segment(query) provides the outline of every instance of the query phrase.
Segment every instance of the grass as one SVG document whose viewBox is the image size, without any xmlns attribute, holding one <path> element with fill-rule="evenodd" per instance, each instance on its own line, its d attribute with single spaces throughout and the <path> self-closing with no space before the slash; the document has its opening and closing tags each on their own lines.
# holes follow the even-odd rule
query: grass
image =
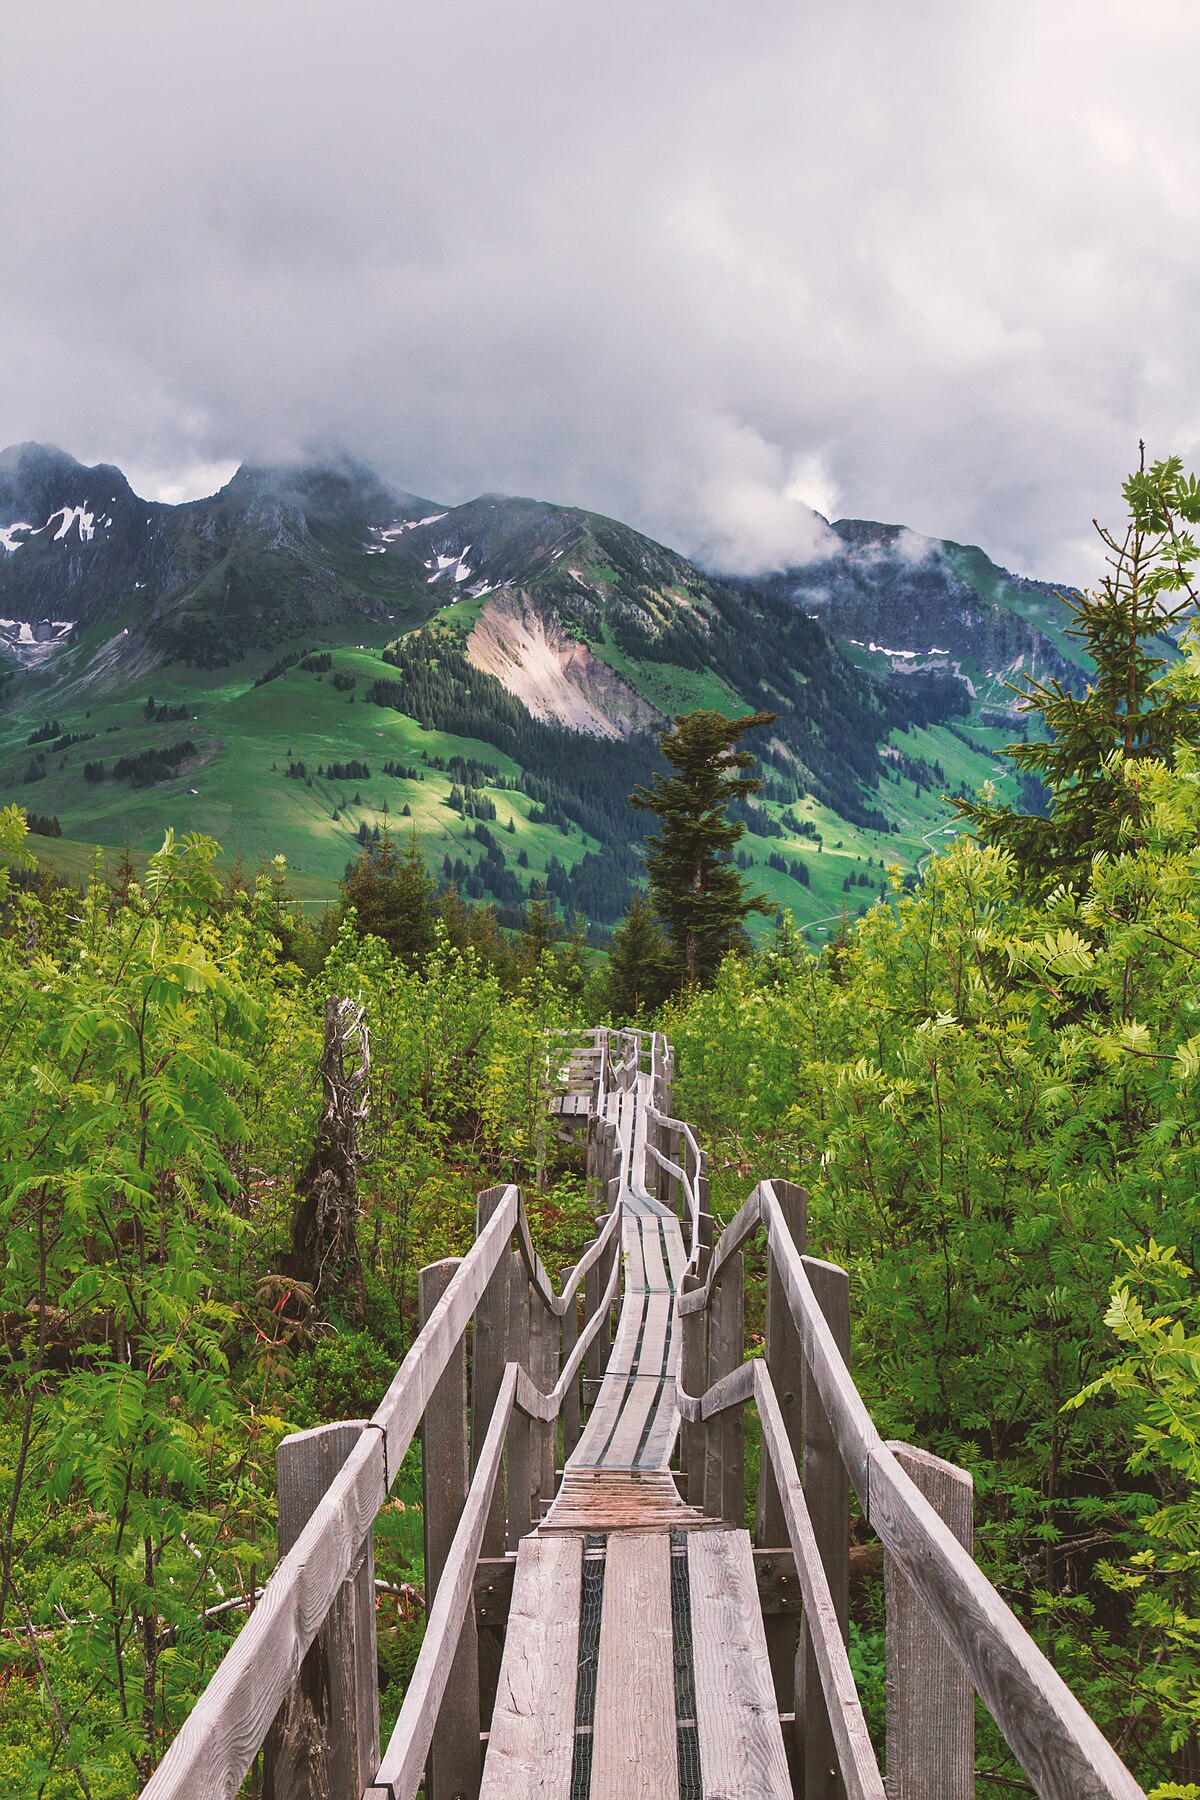
<svg viewBox="0 0 1200 1800">
<path fill-rule="evenodd" d="M 207 834 L 221 844 L 226 868 L 239 856 L 250 870 L 282 853 L 296 897 L 316 906 L 334 897 L 363 826 L 417 831 L 429 866 L 439 875 L 445 858 L 472 868 L 484 854 L 470 822 L 448 804 L 452 782 L 430 763 L 460 754 L 496 772 L 488 791 L 498 813 L 489 826 L 524 884 L 544 877 L 553 858 L 570 868 L 598 844 L 579 829 L 532 822 L 519 765 L 489 744 L 426 729 L 404 714 L 366 704 L 363 695 L 385 668 L 381 655 L 395 628 L 386 622 L 360 644 L 338 644 L 316 633 L 294 649 L 330 649 L 334 670 L 322 676 L 294 667 L 258 688 L 253 681 L 278 659 L 278 652 L 254 654 L 231 670 L 156 669 L 137 684 L 82 685 L 69 674 L 52 687 L 42 675 L 24 677 L 0 712 L 0 796 L 61 820 L 63 837 L 30 840 L 39 862 L 71 880 L 86 878 L 98 854 L 111 872 L 127 842 L 139 867 L 161 844 L 165 828 Z M 750 885 L 820 941 L 845 906 L 854 914 L 878 897 L 888 862 L 913 870 L 949 827 L 943 794 L 886 778 L 865 801 L 883 811 L 893 831 L 864 831 L 808 798 L 793 809 L 819 833 L 819 841 L 790 832 L 779 838 L 744 837 Z M 895 733 L 892 746 L 906 757 L 942 764 L 946 791 L 996 778 L 1011 791 L 1011 776 L 994 757 L 1010 734 L 968 723 Z M 621 651 L 607 631 L 596 652 L 667 715 L 703 706 L 729 713 L 743 709 L 740 700 L 712 673 L 636 661 Z M 198 754 L 172 779 L 138 790 L 125 782 L 84 780 L 83 763 L 102 759 L 110 771 L 117 757 L 192 738 Z M 25 780 L 34 751 L 27 739 L 49 717 L 90 739 L 46 758 L 41 779 Z M 369 779 L 345 781 L 316 776 L 318 766 L 357 760 L 370 766 Z M 158 706 L 188 706 L 186 721 L 148 723 L 144 708 L 151 693 Z M 808 865 L 808 887 L 767 865 L 774 851 Z M 442 616 L 465 631 L 485 602 L 463 598 Z M 387 761 L 415 770 L 415 778 L 384 776 Z M 72 656 L 77 668 L 98 650 L 85 642 Z M 332 685 L 334 672 L 356 680 L 349 694 Z M 304 762 L 308 779 L 288 778 L 288 762 Z M 780 821 L 786 808 L 767 801 L 766 812 Z M 756 935 L 773 930 L 773 919 L 755 921 Z"/>
</svg>

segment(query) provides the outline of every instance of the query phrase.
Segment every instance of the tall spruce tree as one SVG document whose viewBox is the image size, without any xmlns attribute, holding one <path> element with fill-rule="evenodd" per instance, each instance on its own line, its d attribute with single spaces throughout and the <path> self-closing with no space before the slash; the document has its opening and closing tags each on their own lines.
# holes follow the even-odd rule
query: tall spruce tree
<svg viewBox="0 0 1200 1800">
<path fill-rule="evenodd" d="M 378 936 L 411 967 L 418 967 L 433 948 L 436 888 L 428 872 L 416 831 L 412 829 L 404 855 L 398 858 L 389 833 L 385 828 L 378 843 L 368 842 L 342 882 L 343 905 L 355 907 L 359 931 Z"/>
<path fill-rule="evenodd" d="M 652 788 L 638 787 L 629 799 L 634 809 L 656 813 L 662 828 L 648 838 L 646 861 L 652 908 L 667 930 L 677 979 L 689 986 L 711 982 L 724 954 L 736 943 L 748 914 L 773 911 L 765 896 L 750 894 L 731 858 L 734 847 L 745 831 L 744 823 L 729 819 L 728 804 L 758 791 L 760 781 L 743 773 L 753 765 L 753 755 L 735 748 L 746 732 L 774 723 L 776 715 L 765 711 L 732 719 L 704 709 L 676 717 L 674 730 L 660 734 L 661 752 L 676 773 L 668 778 L 656 773 Z"/>
<path fill-rule="evenodd" d="M 645 894 L 640 889 L 635 891 L 629 910 L 612 938 L 605 980 L 605 1001 L 613 1021 L 635 1020 L 657 1007 L 666 997 L 672 984 L 668 945 L 654 918 Z"/>
<path fill-rule="evenodd" d="M 1146 468 L 1143 445 L 1138 471 L 1123 484 L 1130 517 L 1120 534 L 1095 524 L 1110 568 L 1096 590 L 1064 595 L 1073 616 L 1070 634 L 1080 640 L 1094 671 L 1081 696 L 1056 679 L 1040 682 L 1027 678 L 1019 692 L 1021 710 L 1041 715 L 1048 738 L 1008 745 L 1008 754 L 1022 772 L 1036 774 L 1050 795 L 1045 812 L 1023 812 L 988 797 L 953 801 L 983 842 L 1005 848 L 1013 854 L 1024 887 L 1036 895 L 1062 882 L 1088 884 L 1093 856 L 1136 847 L 1142 811 L 1137 764 L 1151 758 L 1172 766 L 1176 742 L 1200 737 L 1200 720 L 1193 705 L 1178 690 L 1159 682 L 1168 649 L 1166 632 L 1196 606 L 1192 573 L 1199 551 L 1186 527 L 1200 518 L 1200 482 L 1183 474 L 1181 461 L 1174 457 Z"/>
</svg>

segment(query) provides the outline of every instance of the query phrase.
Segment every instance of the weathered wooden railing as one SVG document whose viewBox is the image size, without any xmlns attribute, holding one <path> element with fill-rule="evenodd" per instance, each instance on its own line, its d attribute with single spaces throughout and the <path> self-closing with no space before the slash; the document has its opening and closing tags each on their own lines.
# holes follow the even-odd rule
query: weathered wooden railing
<svg viewBox="0 0 1200 1800">
<path fill-rule="evenodd" d="M 781 1714 L 795 1713 L 798 1774 L 806 1800 L 880 1800 L 884 1790 L 847 1664 L 849 1484 L 885 1550 L 888 1800 L 937 1794 L 940 1800 L 966 1800 L 974 1791 L 973 1689 L 984 1700 L 1037 1793 L 1052 1800 L 1135 1800 L 1143 1793 L 1107 1741 L 971 1557 L 972 1487 L 969 1475 L 917 1449 L 883 1442 L 849 1373 L 849 1295 L 846 1271 L 805 1255 L 807 1196 L 793 1184 L 764 1182 L 755 1189 L 709 1253 L 704 1247 L 679 1303 L 684 1333 L 679 1393 L 685 1496 L 711 1515 L 740 1523 L 744 1504 L 743 1404 L 756 1404 L 764 1442 L 755 1531 L 760 1545 L 790 1544 L 805 1610 L 798 1651 L 794 1617 L 767 1617 L 768 1644 Z M 760 1231 L 768 1251 L 766 1340 L 764 1357 L 743 1361 L 743 1248 Z M 701 1175 L 689 1177 L 699 1200 Z"/>
<path fill-rule="evenodd" d="M 603 1369 L 619 1287 L 619 1213 L 612 1205 L 620 1186 L 622 1149 L 614 1127 L 602 1123 L 591 1130 L 587 1165 L 607 1218 L 556 1294 L 532 1244 L 522 1197 L 513 1185 L 479 1195 L 476 1241 L 467 1255 L 420 1271 L 420 1332 L 373 1417 L 295 1434 L 282 1442 L 278 1456 L 280 1560 L 259 1602 L 146 1787 L 143 1800 L 231 1800 L 262 1750 L 268 1800 L 291 1800 L 318 1793 L 335 1800 L 411 1800 L 424 1778 L 427 1794 L 471 1796 L 479 1791 L 481 1740 L 492 1694 L 481 1671 L 473 1595 L 489 1559 L 503 1559 L 539 1519 L 556 1486 L 559 1421 L 566 1455 L 578 1439 L 589 1374 L 596 1381 Z M 422 1427 L 427 1628 L 414 1672 L 387 1747 L 380 1756 L 372 1527 L 418 1429 Z M 596 1086 L 628 1087 L 640 1061 L 640 1044 L 612 1036 L 619 1054 L 614 1062 L 606 1034 L 596 1034 Z M 468 1327 L 472 1333 L 468 1407 Z"/>
<path fill-rule="evenodd" d="M 681 1217 L 689 1256 L 678 1303 L 682 1326 L 680 1485 L 686 1499 L 712 1517 L 740 1524 L 744 1509 L 743 1405 L 756 1404 L 764 1442 L 755 1518 L 768 1647 L 780 1716 L 794 1721 L 795 1789 L 809 1800 L 881 1800 L 884 1790 L 847 1659 L 850 1484 L 885 1550 L 888 1800 L 967 1800 L 973 1790 L 973 1688 L 983 1697 L 1038 1793 L 1056 1800 L 1135 1800 L 1141 1790 L 971 1558 L 972 1486 L 966 1473 L 909 1446 L 883 1443 L 849 1374 L 850 1311 L 847 1273 L 806 1255 L 807 1195 L 791 1182 L 760 1183 L 715 1244 L 704 1155 L 688 1125 L 670 1115 L 672 1054 L 661 1035 L 599 1031 L 566 1065 L 587 1098 L 587 1168 L 601 1229 L 556 1293 L 533 1248 L 521 1195 L 511 1186 L 479 1196 L 476 1241 L 467 1255 L 420 1271 L 420 1333 L 372 1419 L 322 1427 L 284 1440 L 278 1457 L 280 1562 L 259 1603 L 145 1791 L 146 1800 L 231 1800 L 263 1746 L 266 1800 L 410 1800 L 423 1781 L 428 1800 L 477 1796 L 499 1660 L 497 1630 L 519 1540 L 538 1522 L 555 1489 L 557 1455 L 570 1456 L 608 1361 L 620 1273 L 620 1192 L 628 1177 L 631 1109 L 642 1108 L 648 1189 Z M 380 1755 L 372 1527 L 418 1427 L 422 1428 L 427 1629 L 388 1747 Z M 765 1354 L 745 1362 L 743 1249 L 755 1235 L 765 1235 L 767 1259 Z"/>
</svg>

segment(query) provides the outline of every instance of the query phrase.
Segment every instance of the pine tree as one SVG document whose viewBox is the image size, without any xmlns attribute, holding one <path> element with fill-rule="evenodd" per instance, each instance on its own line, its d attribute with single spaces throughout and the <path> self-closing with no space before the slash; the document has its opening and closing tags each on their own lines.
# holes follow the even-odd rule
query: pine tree
<svg viewBox="0 0 1200 1800">
<path fill-rule="evenodd" d="M 653 1010 L 666 998 L 671 986 L 671 973 L 668 943 L 655 922 L 651 908 L 644 893 L 636 889 L 630 908 L 611 941 L 605 986 L 606 1002 L 610 1016 L 616 1021 L 634 1020 Z"/>
<path fill-rule="evenodd" d="M 365 842 L 363 853 L 351 867 L 342 885 L 344 907 L 355 908 L 359 931 L 379 937 L 411 967 L 416 967 L 434 946 L 435 886 L 428 873 L 415 828 L 403 857 L 398 858 L 389 833 L 382 830 L 379 843 Z"/>
<path fill-rule="evenodd" d="M 762 712 L 730 720 L 715 711 L 701 710 L 676 717 L 675 729 L 660 734 L 661 751 L 677 774 L 667 777 L 656 773 L 652 788 L 638 787 L 629 799 L 635 809 L 657 813 L 662 828 L 647 839 L 646 864 L 653 910 L 666 928 L 678 977 L 689 986 L 711 982 L 724 954 L 736 943 L 747 915 L 772 911 L 765 897 L 749 893 L 732 859 L 734 847 L 744 833 L 745 823 L 728 818 L 728 805 L 757 791 L 761 782 L 743 773 L 754 763 L 750 753 L 735 748 L 745 732 L 774 723 L 775 714 Z"/>
<path fill-rule="evenodd" d="M 133 859 L 131 841 L 126 837 L 121 858 L 114 875 L 112 884 L 114 892 L 120 902 L 124 903 L 128 902 L 131 887 L 140 881 L 139 871 Z"/>
<path fill-rule="evenodd" d="M 1019 811 L 990 798 L 955 798 L 954 806 L 985 843 L 1004 847 L 1013 854 L 1023 885 L 1035 894 L 1066 881 L 1087 886 L 1093 856 L 1136 848 L 1143 813 L 1137 765 L 1153 759 L 1172 767 L 1176 742 L 1200 737 L 1195 709 L 1178 689 L 1158 681 L 1165 664 L 1165 632 L 1196 604 L 1191 575 L 1198 549 L 1185 527 L 1200 518 L 1200 482 L 1184 476 L 1179 458 L 1145 467 L 1144 445 L 1138 472 L 1123 485 L 1131 516 L 1119 536 L 1096 523 L 1110 569 L 1096 590 L 1063 596 L 1074 617 L 1069 633 L 1081 641 L 1094 670 L 1083 695 L 1075 694 L 1056 678 L 1042 683 L 1028 678 L 1019 690 L 1022 711 L 1041 715 L 1048 739 L 1010 743 L 1006 751 L 1024 777 L 1022 799 L 1048 800 L 1040 810 Z"/>
<path fill-rule="evenodd" d="M 538 880 L 533 883 L 525 911 L 521 960 L 524 969 L 534 970 L 558 941 L 561 935 L 561 928 L 555 915 L 553 902 L 547 899 L 545 882 Z"/>
</svg>

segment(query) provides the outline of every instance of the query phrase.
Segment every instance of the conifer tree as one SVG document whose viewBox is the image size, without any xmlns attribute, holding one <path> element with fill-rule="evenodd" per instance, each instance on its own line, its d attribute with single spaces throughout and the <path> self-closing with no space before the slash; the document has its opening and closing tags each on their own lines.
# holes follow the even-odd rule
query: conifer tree
<svg viewBox="0 0 1200 1800">
<path fill-rule="evenodd" d="M 539 879 L 532 884 L 525 910 L 521 959 L 522 967 L 528 971 L 535 968 L 561 938 L 561 927 L 555 914 L 553 901 L 547 899 L 545 883 Z"/>
<path fill-rule="evenodd" d="M 655 920 L 646 896 L 641 890 L 636 890 L 628 912 L 612 938 L 605 986 L 608 1009 L 614 1020 L 637 1019 L 658 1006 L 666 996 L 671 986 L 669 947 Z"/>
<path fill-rule="evenodd" d="M 402 858 L 398 858 L 389 832 L 384 829 L 378 844 L 368 841 L 357 861 L 352 865 L 342 885 L 344 906 L 354 906 L 360 931 L 379 937 L 411 967 L 419 964 L 433 947 L 436 889 L 428 873 L 415 829 L 410 834 L 408 846 Z"/>
<path fill-rule="evenodd" d="M 711 982 L 723 956 L 737 940 L 748 914 L 773 910 L 764 896 L 749 893 L 732 860 L 733 850 L 746 826 L 728 817 L 728 805 L 757 791 L 761 782 L 745 774 L 754 761 L 750 753 L 735 748 L 746 732 L 771 724 L 777 716 L 766 711 L 731 719 L 704 709 L 676 717 L 674 730 L 660 734 L 660 750 L 676 773 L 668 778 L 656 773 L 652 788 L 638 787 L 629 799 L 634 809 L 657 813 L 662 828 L 648 838 L 646 862 L 653 910 L 666 928 L 678 977 L 689 986 Z"/>
<path fill-rule="evenodd" d="M 1139 469 L 1123 486 L 1130 517 L 1119 535 L 1095 523 L 1110 568 L 1097 589 L 1063 596 L 1074 618 L 1068 632 L 1081 641 L 1094 670 L 1082 696 L 1056 678 L 1041 682 L 1028 678 L 1019 692 L 1021 711 L 1040 714 L 1048 737 L 1008 744 L 1007 753 L 1024 775 L 1036 775 L 1050 795 L 1046 812 L 1023 812 L 990 798 L 955 798 L 953 805 L 986 844 L 1004 847 L 1013 854 L 1023 886 L 1036 895 L 1064 881 L 1087 886 L 1094 855 L 1136 848 L 1143 811 L 1136 765 L 1152 759 L 1173 767 L 1176 743 L 1200 738 L 1200 720 L 1183 692 L 1158 680 L 1166 662 L 1166 632 L 1195 606 L 1196 596 L 1191 573 L 1199 552 L 1186 527 L 1200 518 L 1200 482 L 1183 474 L 1180 459 L 1172 458 L 1146 468 L 1143 445 Z"/>
</svg>

